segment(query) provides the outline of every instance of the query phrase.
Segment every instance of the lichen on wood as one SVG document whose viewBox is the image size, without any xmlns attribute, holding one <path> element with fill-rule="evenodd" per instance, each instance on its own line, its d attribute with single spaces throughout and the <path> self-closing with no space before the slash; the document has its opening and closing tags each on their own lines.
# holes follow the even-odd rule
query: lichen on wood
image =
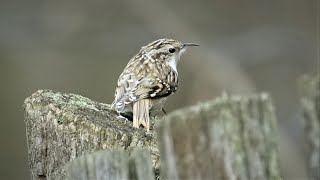
<svg viewBox="0 0 320 180">
<path fill-rule="evenodd" d="M 89 152 L 104 149 L 122 149 L 130 152 L 136 147 L 146 147 L 150 149 L 153 165 L 158 164 L 159 154 L 154 131 L 146 132 L 142 129 L 136 129 L 132 128 L 132 123 L 126 120 L 117 119 L 117 115 L 110 107 L 110 105 L 99 103 L 79 95 L 55 92 L 48 90 L 39 90 L 31 96 L 26 99 L 24 103 L 25 119 L 28 149 L 29 163 L 32 179 L 63 179 L 65 174 L 64 167 L 66 163 L 79 156 Z M 153 122 L 150 127 L 153 128 Z"/>
</svg>

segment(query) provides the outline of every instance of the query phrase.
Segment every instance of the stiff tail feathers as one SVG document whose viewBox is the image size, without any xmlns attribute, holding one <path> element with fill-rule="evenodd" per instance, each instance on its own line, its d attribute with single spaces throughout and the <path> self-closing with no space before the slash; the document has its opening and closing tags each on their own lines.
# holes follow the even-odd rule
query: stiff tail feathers
<svg viewBox="0 0 320 180">
<path fill-rule="evenodd" d="M 134 102 L 133 107 L 133 127 L 138 128 L 139 128 L 140 125 L 143 125 L 147 130 L 148 133 L 150 126 L 150 121 L 149 123 L 150 118 L 149 116 L 149 112 L 151 105 L 151 100 L 147 99 L 143 99 L 136 102 Z"/>
</svg>

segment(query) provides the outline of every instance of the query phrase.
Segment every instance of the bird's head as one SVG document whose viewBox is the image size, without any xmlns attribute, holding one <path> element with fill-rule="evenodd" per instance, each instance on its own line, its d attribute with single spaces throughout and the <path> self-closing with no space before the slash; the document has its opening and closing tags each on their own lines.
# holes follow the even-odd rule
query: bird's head
<svg viewBox="0 0 320 180">
<path fill-rule="evenodd" d="M 161 39 L 154 41 L 145 46 L 141 47 L 140 53 L 142 53 L 149 58 L 158 61 L 158 60 L 164 62 L 168 63 L 172 65 L 176 65 L 180 58 L 180 57 L 185 50 L 189 47 L 194 46 L 199 46 L 198 44 L 190 43 L 183 43 L 179 41 L 171 39 Z"/>
</svg>

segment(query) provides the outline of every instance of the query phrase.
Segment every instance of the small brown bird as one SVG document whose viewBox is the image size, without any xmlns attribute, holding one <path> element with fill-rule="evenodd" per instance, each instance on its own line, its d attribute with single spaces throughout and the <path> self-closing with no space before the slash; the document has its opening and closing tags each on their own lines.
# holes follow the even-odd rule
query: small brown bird
<svg viewBox="0 0 320 180">
<path fill-rule="evenodd" d="M 149 113 L 163 110 L 164 103 L 168 96 L 176 92 L 178 87 L 178 79 L 177 64 L 183 52 L 190 46 L 198 46 L 197 44 L 189 43 L 182 43 L 176 40 L 170 39 L 159 39 L 141 48 L 140 52 L 131 59 L 118 79 L 117 86 L 115 93 L 115 99 L 111 106 L 121 115 L 119 116 L 133 113 L 133 127 L 139 128 L 142 124 L 149 132 Z"/>
</svg>

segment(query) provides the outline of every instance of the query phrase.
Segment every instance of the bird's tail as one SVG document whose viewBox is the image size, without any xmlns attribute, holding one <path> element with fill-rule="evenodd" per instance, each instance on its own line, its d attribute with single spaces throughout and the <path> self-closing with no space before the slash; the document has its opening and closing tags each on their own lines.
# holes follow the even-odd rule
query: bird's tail
<svg viewBox="0 0 320 180">
<path fill-rule="evenodd" d="M 138 128 L 139 128 L 140 124 L 142 124 L 147 130 L 148 133 L 150 126 L 149 119 L 149 110 L 151 106 L 151 100 L 147 99 L 143 99 L 136 102 L 134 102 L 133 107 L 133 127 Z"/>
</svg>

